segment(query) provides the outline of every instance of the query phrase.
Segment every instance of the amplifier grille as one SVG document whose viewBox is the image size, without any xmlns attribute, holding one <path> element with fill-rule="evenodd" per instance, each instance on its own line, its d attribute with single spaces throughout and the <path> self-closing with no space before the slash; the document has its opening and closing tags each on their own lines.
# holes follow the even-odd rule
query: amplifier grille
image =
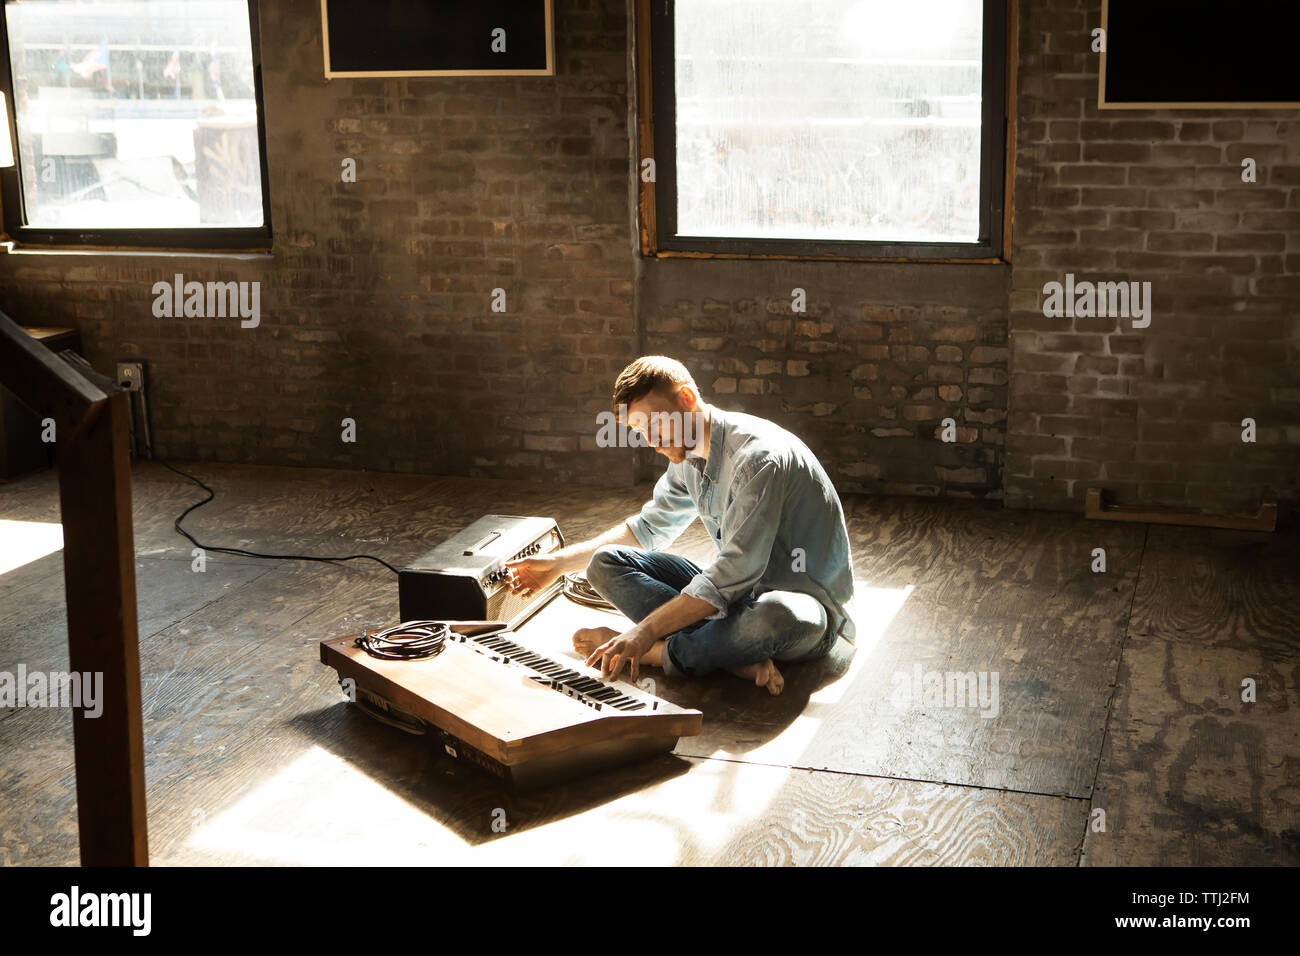
<svg viewBox="0 0 1300 956">
<path fill-rule="evenodd" d="M 488 620 L 510 621 L 530 604 L 531 599 L 510 591 L 508 587 L 503 587 L 487 598 L 487 613 L 484 617 Z"/>
</svg>

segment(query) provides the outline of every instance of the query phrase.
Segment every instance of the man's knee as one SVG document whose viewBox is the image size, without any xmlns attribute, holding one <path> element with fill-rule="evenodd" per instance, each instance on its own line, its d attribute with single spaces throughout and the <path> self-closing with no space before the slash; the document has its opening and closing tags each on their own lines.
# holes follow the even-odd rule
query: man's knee
<svg viewBox="0 0 1300 956">
<path fill-rule="evenodd" d="M 823 634 L 827 624 L 825 608 L 813 596 L 794 592 L 767 592 L 757 599 L 752 610 L 756 615 L 758 626 L 769 633 L 794 637 L 806 634 Z"/>
<path fill-rule="evenodd" d="M 626 555 L 627 549 L 620 545 L 605 545 L 596 549 L 588 563 L 585 573 L 586 578 L 598 591 L 610 581 L 612 573 L 619 569 L 627 566 Z"/>
</svg>

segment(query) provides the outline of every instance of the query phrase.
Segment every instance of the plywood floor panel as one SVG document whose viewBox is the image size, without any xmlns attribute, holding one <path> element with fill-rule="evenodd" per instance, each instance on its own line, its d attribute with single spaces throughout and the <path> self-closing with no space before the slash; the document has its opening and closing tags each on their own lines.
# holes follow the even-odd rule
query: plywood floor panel
<svg viewBox="0 0 1300 956">
<path fill-rule="evenodd" d="M 1105 812 L 1105 832 L 1088 830 L 1084 858 L 1085 865 L 1163 866 L 1300 865 L 1300 653 L 1281 660 L 1234 647 L 1207 647 L 1182 639 L 1136 636 L 1127 645 L 1092 807 Z M 1242 679 L 1249 677 L 1257 681 L 1257 703 L 1242 702 Z"/>
<path fill-rule="evenodd" d="M 1297 598 L 1300 539 L 1292 533 L 1264 534 L 1205 529 L 1152 526 L 1148 543 L 1092 807 L 1106 812 L 1106 831 L 1088 831 L 1084 861 L 1090 865 L 1295 865 L 1300 862 L 1300 603 Z M 1246 678 L 1256 682 L 1255 703 L 1241 700 Z"/>
<path fill-rule="evenodd" d="M 1206 647 L 1220 647 L 1256 652 L 1265 657 L 1288 657 L 1300 653 L 1300 603 L 1296 599 L 1300 578 L 1300 535 L 1288 532 L 1269 534 L 1207 529 L 1152 526 L 1132 614 L 1132 630 L 1135 635 L 1149 635 Z"/>
<path fill-rule="evenodd" d="M 268 572 L 267 564 L 211 564 L 203 574 L 193 572 L 188 560 L 162 560 L 151 558 L 136 558 L 138 630 L 143 639 L 202 609 L 244 583 Z M 30 668 L 66 668 L 68 664 L 66 602 L 61 575 L 44 579 L 44 586 L 24 588 L 0 599 L 0 669 L 11 670 L 21 661 Z"/>
</svg>

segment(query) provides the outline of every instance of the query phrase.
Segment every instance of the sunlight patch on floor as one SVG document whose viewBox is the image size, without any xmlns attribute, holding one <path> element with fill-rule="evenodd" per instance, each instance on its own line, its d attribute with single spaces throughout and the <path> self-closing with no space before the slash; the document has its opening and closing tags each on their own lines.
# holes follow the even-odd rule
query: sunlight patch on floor
<svg viewBox="0 0 1300 956">
<path fill-rule="evenodd" d="M 337 866 L 382 861 L 396 865 L 426 863 L 434 859 L 460 857 L 466 843 L 429 816 L 339 756 L 316 745 L 227 810 L 200 822 L 185 845 L 226 862 L 253 862 L 274 865 Z"/>
<path fill-rule="evenodd" d="M 0 519 L 0 574 L 4 574 L 60 550 L 63 546 L 62 524 L 55 522 L 41 522 Z"/>
<path fill-rule="evenodd" d="M 743 760 L 760 762 L 767 761 L 780 765 L 789 765 L 793 753 L 805 753 L 814 736 L 821 727 L 821 715 L 830 712 L 854 683 L 859 673 L 870 664 L 875 647 L 914 589 L 912 585 L 901 588 L 872 587 L 855 582 L 856 630 L 855 648 L 848 670 L 836 680 L 811 694 L 805 707 L 790 725 L 763 745 L 743 751 Z M 715 756 L 730 756 L 729 750 L 717 750 Z"/>
<path fill-rule="evenodd" d="M 510 810 L 491 807 L 444 822 L 433 815 L 439 810 L 418 808 L 343 758 L 315 746 L 227 810 L 199 823 L 183 848 L 159 863 L 195 864 L 326 865 L 617 865 L 666 866 L 710 858 L 740 833 L 762 826 L 763 812 L 787 782 L 789 771 L 722 761 L 699 761 L 688 772 L 529 829 L 517 829 L 523 821 L 510 819 Z M 504 830 L 493 830 L 494 819 L 505 824 Z"/>
</svg>

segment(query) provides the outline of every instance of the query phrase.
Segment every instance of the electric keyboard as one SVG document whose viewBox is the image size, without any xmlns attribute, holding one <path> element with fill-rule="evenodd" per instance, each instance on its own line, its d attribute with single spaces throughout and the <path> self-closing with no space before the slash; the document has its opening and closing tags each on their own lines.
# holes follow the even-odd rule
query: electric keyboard
<svg viewBox="0 0 1300 956">
<path fill-rule="evenodd" d="M 602 680 L 599 672 L 580 663 L 556 661 L 517 642 L 515 634 L 500 621 L 451 622 L 451 634 L 437 656 L 416 660 L 391 660 L 374 657 L 356 645 L 357 635 L 320 642 L 322 662 L 334 668 L 350 699 L 373 717 L 412 733 L 433 734 L 451 756 L 474 764 L 522 791 L 673 750 L 681 736 L 696 736 L 702 731 L 702 712 L 677 706 L 627 682 Z"/>
</svg>

